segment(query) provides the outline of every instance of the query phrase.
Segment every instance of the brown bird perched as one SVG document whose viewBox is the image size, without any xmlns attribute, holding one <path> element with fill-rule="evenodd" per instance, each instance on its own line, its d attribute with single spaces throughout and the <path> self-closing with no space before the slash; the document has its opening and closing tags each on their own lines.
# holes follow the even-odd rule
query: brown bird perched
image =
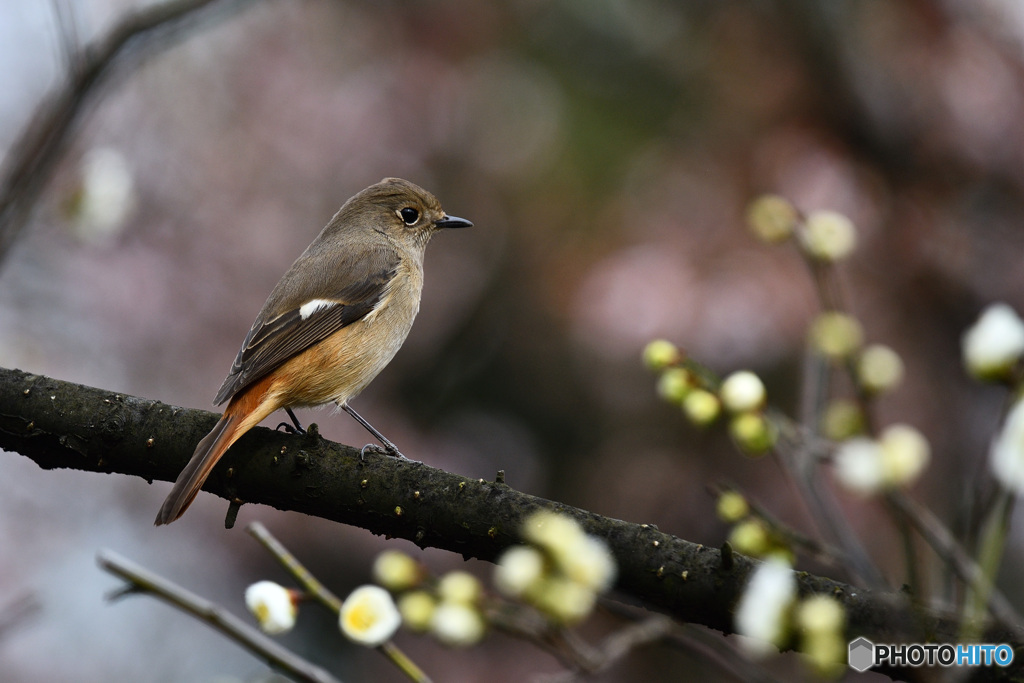
<svg viewBox="0 0 1024 683">
<path fill-rule="evenodd" d="M 398 178 L 387 178 L 350 198 L 278 283 L 257 316 L 215 400 L 216 405 L 229 401 L 223 415 L 208 435 L 200 441 L 158 513 L 154 524 L 167 524 L 179 518 L 195 498 L 217 461 L 238 438 L 273 412 L 285 408 L 299 432 L 301 428 L 291 409 L 333 402 L 350 414 L 377 438 L 391 455 L 402 457 L 397 448 L 348 405 L 394 357 L 408 335 L 420 305 L 425 247 L 432 235 L 440 229 L 470 227 L 472 222 L 445 214 L 435 196 L 412 183 Z"/>
</svg>

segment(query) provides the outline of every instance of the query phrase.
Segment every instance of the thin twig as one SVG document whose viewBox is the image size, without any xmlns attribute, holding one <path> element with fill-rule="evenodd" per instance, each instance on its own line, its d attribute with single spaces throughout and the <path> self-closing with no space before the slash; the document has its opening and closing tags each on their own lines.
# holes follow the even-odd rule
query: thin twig
<svg viewBox="0 0 1024 683">
<path fill-rule="evenodd" d="M 76 60 L 79 39 L 74 9 L 69 4 L 68 0 L 51 0 L 51 5 L 57 26 L 61 57 L 69 71 L 73 71 L 78 66 Z"/>
<path fill-rule="evenodd" d="M 486 621 L 491 628 L 530 642 L 556 659 L 565 667 L 577 671 L 587 671 L 590 663 L 587 659 L 588 653 L 576 652 L 561 634 L 562 628 L 552 625 L 550 621 L 535 610 L 523 604 L 506 602 L 502 600 L 484 600 L 483 609 Z"/>
<path fill-rule="evenodd" d="M 662 638 L 662 642 L 707 658 L 739 681 L 750 683 L 780 683 L 764 667 L 753 661 L 735 645 L 735 639 L 727 640 L 709 629 L 691 624 L 680 624 L 672 620 L 668 620 L 672 627 Z M 640 608 L 602 598 L 600 602 L 603 609 L 618 617 L 642 622 L 649 618 L 650 613 Z"/>
<path fill-rule="evenodd" d="M 952 568 L 957 576 L 977 594 L 985 590 L 989 591 L 987 606 L 992 615 L 1006 628 L 1019 631 L 1024 624 L 1024 620 L 1001 591 L 994 586 L 985 587 L 988 582 L 983 570 L 960 545 L 948 529 L 930 510 L 914 501 L 902 491 L 893 491 L 888 495 L 891 502 L 934 550 L 936 554 Z"/>
<path fill-rule="evenodd" d="M 885 579 L 864 548 L 844 517 L 836 506 L 833 498 L 822 494 L 822 487 L 815 481 L 818 459 L 815 454 L 813 443 L 809 436 L 815 433 L 813 427 L 802 428 L 780 413 L 773 411 L 768 416 L 777 427 L 780 437 L 774 451 L 800 493 L 801 498 L 809 508 L 812 518 L 822 531 L 843 549 L 843 553 L 849 560 L 848 570 L 854 578 L 874 589 L 887 589 Z"/>
<path fill-rule="evenodd" d="M 258 540 L 293 576 L 308 595 L 318 600 L 335 614 L 339 614 L 344 602 L 319 581 L 304 565 L 259 522 L 253 522 L 247 528 L 248 533 Z M 390 640 L 377 648 L 408 677 L 417 683 L 431 683 L 431 679 L 403 652 Z"/>
<path fill-rule="evenodd" d="M 820 563 L 833 567 L 845 567 L 849 561 L 843 549 L 812 538 L 780 520 L 734 485 L 730 484 L 716 484 L 708 486 L 708 491 L 719 498 L 725 492 L 734 491 L 742 495 L 748 506 L 752 516 L 760 520 L 787 543 Z"/>
<path fill-rule="evenodd" d="M 669 617 L 662 615 L 649 615 L 646 619 L 625 626 L 606 637 L 598 647 L 588 647 L 588 664 L 583 670 L 588 676 L 603 672 L 629 654 L 638 647 L 662 640 L 670 634 L 674 628 L 674 623 Z M 546 683 L 569 683 L 579 678 L 580 672 L 574 671 L 566 671 L 555 674 L 542 676 L 535 679 Z"/>
<path fill-rule="evenodd" d="M 837 510 L 833 499 L 824 497 L 810 479 L 804 483 L 809 494 L 824 515 L 823 521 L 841 535 L 837 538 L 847 549 L 856 567 L 864 578 L 872 583 L 873 587 L 884 587 L 884 579 L 870 559 L 845 519 Z M 848 312 L 847 298 L 835 268 L 832 264 L 818 261 L 801 251 L 805 262 L 811 271 L 820 305 L 825 311 Z M 899 512 L 890 508 L 897 531 L 901 537 L 909 583 L 919 600 L 924 598 L 917 571 L 917 559 L 907 522 L 899 518 Z M 868 434 L 875 432 L 871 398 L 858 381 L 855 361 L 848 357 L 842 365 L 854 389 L 855 399 L 863 417 Z M 820 381 L 819 390 L 813 397 L 813 412 L 816 422 L 804 421 L 804 425 L 815 432 L 818 428 L 818 420 L 826 404 L 826 396 L 821 390 Z M 823 359 L 817 358 L 817 365 L 824 373 L 830 370 Z"/>
<path fill-rule="evenodd" d="M 110 551 L 102 551 L 97 559 L 101 568 L 125 580 L 130 584 L 116 596 L 133 593 L 150 594 L 212 626 L 284 674 L 298 681 L 308 681 L 312 683 L 341 683 L 333 675 L 278 644 L 221 607 Z"/>
<path fill-rule="evenodd" d="M 925 592 L 917 573 L 917 558 L 909 529 L 912 525 L 937 553 L 968 586 L 973 596 L 982 596 L 981 602 L 1002 625 L 1009 629 L 1020 629 L 1021 617 L 1001 593 L 997 591 L 985 572 L 958 543 L 946 526 L 928 510 L 913 501 L 900 490 L 889 493 L 886 497 L 887 506 L 902 539 L 909 581 L 919 604 L 924 604 Z M 814 275 L 820 302 L 828 310 L 847 310 L 844 293 L 833 268 L 820 265 L 807 258 L 808 263 Z M 857 380 L 855 366 L 851 360 L 843 365 L 856 389 L 856 398 L 871 433 L 875 431 L 872 416 L 870 396 L 864 391 Z"/>
<path fill-rule="evenodd" d="M 888 588 L 885 579 L 862 545 L 831 497 L 825 497 L 815 479 L 819 458 L 813 456 L 811 441 L 817 435 L 827 398 L 830 370 L 824 359 L 809 351 L 805 354 L 803 385 L 801 389 L 800 424 L 794 424 L 781 413 L 771 413 L 781 435 L 788 438 L 779 440 L 779 445 L 775 450 L 811 513 L 811 518 L 832 542 L 840 545 L 849 561 L 849 570 L 852 577 L 875 589 Z M 821 269 L 810 264 L 819 292 L 826 291 L 827 286 L 819 281 L 822 276 Z M 780 446 L 788 441 L 791 446 L 788 451 Z"/>
<path fill-rule="evenodd" d="M 253 522 L 247 528 L 247 532 L 259 541 L 293 576 L 306 593 L 319 601 L 336 614 L 340 613 L 343 601 L 327 588 L 304 567 L 293 554 L 289 551 L 259 522 Z"/>
</svg>

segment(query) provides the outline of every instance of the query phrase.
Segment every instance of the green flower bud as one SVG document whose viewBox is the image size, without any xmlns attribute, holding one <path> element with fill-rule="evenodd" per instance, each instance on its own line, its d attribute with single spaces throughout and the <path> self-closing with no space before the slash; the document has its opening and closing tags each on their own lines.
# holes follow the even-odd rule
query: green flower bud
<svg viewBox="0 0 1024 683">
<path fill-rule="evenodd" d="M 750 228 L 757 237 L 766 243 L 779 243 L 789 238 L 793 233 L 798 220 L 798 213 L 791 203 L 784 198 L 776 195 L 763 195 L 752 202 L 748 208 L 747 215 L 747 221 Z"/>
<path fill-rule="evenodd" d="M 661 370 L 667 367 L 677 364 L 681 359 L 681 354 L 675 345 L 668 341 L 663 339 L 658 339 L 648 343 L 643 352 L 643 360 L 646 366 L 653 370 Z"/>
<path fill-rule="evenodd" d="M 848 357 L 860 348 L 863 340 L 863 333 L 860 323 L 852 316 L 840 312 L 830 311 L 819 315 L 812 324 L 810 332 L 810 340 L 813 348 L 821 354 L 834 360 L 840 360 Z"/>
</svg>

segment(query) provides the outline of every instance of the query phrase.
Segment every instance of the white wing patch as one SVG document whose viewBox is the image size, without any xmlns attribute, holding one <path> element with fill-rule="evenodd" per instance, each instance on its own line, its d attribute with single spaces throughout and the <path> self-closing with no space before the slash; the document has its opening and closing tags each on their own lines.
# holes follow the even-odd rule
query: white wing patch
<svg viewBox="0 0 1024 683">
<path fill-rule="evenodd" d="M 302 305 L 299 309 L 300 316 L 302 320 L 305 320 L 318 311 L 333 306 L 337 305 L 337 302 L 323 299 L 314 299 Z"/>
</svg>

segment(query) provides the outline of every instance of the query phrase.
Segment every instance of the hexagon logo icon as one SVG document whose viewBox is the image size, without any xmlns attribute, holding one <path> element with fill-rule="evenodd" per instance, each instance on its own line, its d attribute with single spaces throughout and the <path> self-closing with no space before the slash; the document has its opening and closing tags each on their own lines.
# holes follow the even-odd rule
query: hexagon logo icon
<svg viewBox="0 0 1024 683">
<path fill-rule="evenodd" d="M 863 672 L 870 668 L 874 662 L 874 644 L 862 636 L 849 643 L 848 660 L 849 666 L 859 672 Z"/>
</svg>

